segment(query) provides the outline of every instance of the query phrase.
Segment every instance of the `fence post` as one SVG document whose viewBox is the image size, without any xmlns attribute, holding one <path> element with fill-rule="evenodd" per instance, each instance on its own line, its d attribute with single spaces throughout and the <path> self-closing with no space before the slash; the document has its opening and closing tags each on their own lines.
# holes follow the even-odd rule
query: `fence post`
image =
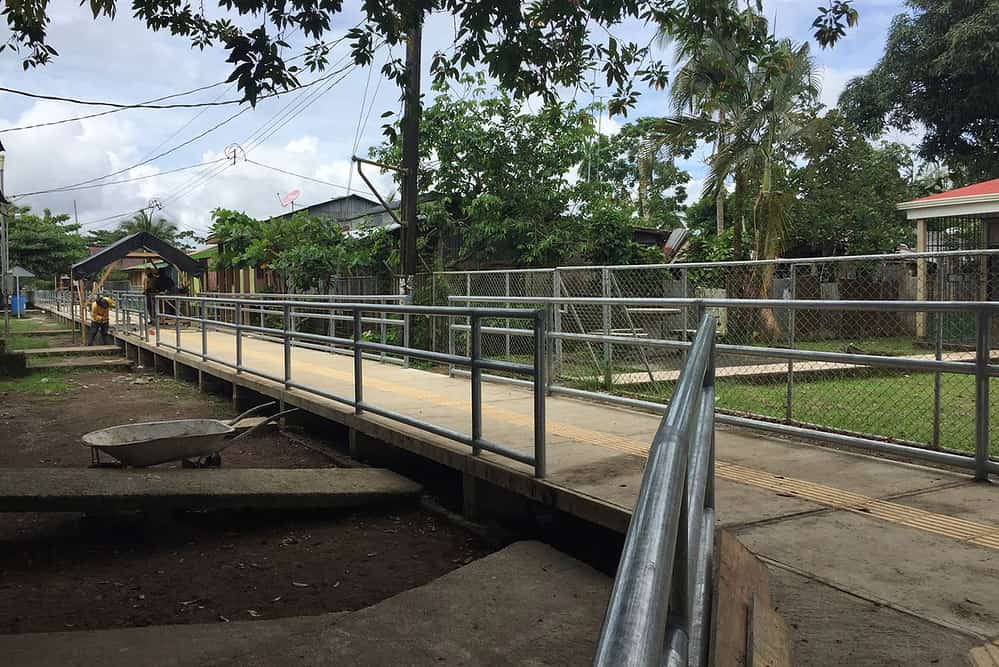
<svg viewBox="0 0 999 667">
<path fill-rule="evenodd" d="M 983 307 L 978 310 L 975 378 L 976 384 L 976 405 L 975 416 L 976 426 L 975 479 L 981 481 L 988 481 L 989 443 L 989 381 L 988 368 L 990 361 L 990 341 L 991 313 L 987 308 Z"/>
<path fill-rule="evenodd" d="M 505 323 L 505 327 L 508 331 L 505 335 L 505 358 L 509 359 L 511 355 L 511 337 L 509 331 L 511 326 L 511 322 L 509 318 L 506 318 Z M 510 295 L 510 275 L 509 271 L 504 271 L 505 296 L 509 299 Z M 511 304 L 508 302 L 503 305 L 507 308 L 511 308 Z"/>
<path fill-rule="evenodd" d="M 200 302 L 201 335 L 201 356 L 203 361 L 205 361 L 207 357 L 207 305 L 205 300 L 203 297 Z"/>
<path fill-rule="evenodd" d="M 362 376 L 363 352 L 360 345 L 362 332 L 362 313 L 359 308 L 353 310 L 354 327 L 353 334 L 354 348 L 353 352 L 354 368 L 354 402 L 355 414 L 360 414 L 363 410 L 362 406 L 363 400 L 363 387 Z"/>
<path fill-rule="evenodd" d="M 403 346 L 408 349 L 410 347 L 411 333 L 410 329 L 411 321 L 411 313 L 403 313 Z M 411 293 L 406 295 L 403 301 L 404 305 L 413 305 L 413 295 Z M 404 368 L 410 368 L 410 357 L 406 354 L 403 359 L 404 363 L 403 364 Z M 432 316 L 428 316 L 431 320 L 432 320 Z M 434 329 L 432 325 L 430 329 Z"/>
<path fill-rule="evenodd" d="M 238 300 L 235 304 L 234 316 L 235 332 L 235 355 L 236 373 L 240 374 L 242 371 L 242 305 Z"/>
<path fill-rule="evenodd" d="M 794 366 L 793 358 L 789 358 L 787 362 L 785 417 L 786 422 L 791 423 L 793 416 Z M 795 336 L 796 314 L 796 309 L 792 307 L 788 309 L 788 332 L 787 336 L 788 348 L 793 350 L 795 346 Z M 797 265 L 791 263 L 790 268 L 789 291 L 790 301 L 796 300 L 796 269 Z"/>
<path fill-rule="evenodd" d="M 688 330 L 690 328 L 689 311 L 687 305 L 685 304 L 682 309 L 682 316 L 683 320 L 681 330 L 681 340 L 685 341 L 687 340 Z M 684 268 L 681 271 L 681 296 L 685 299 L 689 298 L 689 282 L 688 269 Z"/>
<path fill-rule="evenodd" d="M 289 327 L 290 325 L 290 306 L 286 302 L 283 306 L 283 323 L 284 365 L 284 381 L 285 389 L 290 388 L 291 372 L 291 340 Z"/>
<path fill-rule="evenodd" d="M 605 390 L 610 390 L 613 383 L 612 370 L 612 351 L 611 344 L 605 341 L 603 345 L 604 385 Z M 611 309 L 610 305 L 606 304 L 602 306 L 602 323 L 604 336 L 610 336 L 612 327 L 611 314 Z M 608 298 L 611 296 L 610 273 L 609 267 L 601 267 L 601 274 L 602 294 L 603 298 Z"/>
<path fill-rule="evenodd" d="M 556 300 L 553 304 L 553 314 L 552 325 L 553 331 L 557 334 L 561 333 L 562 329 L 562 312 L 561 305 L 557 300 L 562 297 L 562 280 L 561 271 L 556 267 L 553 272 L 553 287 L 554 297 Z M 554 359 L 552 363 L 553 377 L 557 377 L 561 374 L 563 357 L 562 358 L 563 347 L 561 338 L 556 338 L 554 342 Z"/>
<path fill-rule="evenodd" d="M 942 385 L 942 374 L 939 370 L 934 373 L 934 395 L 932 448 L 940 449 L 940 441 Z M 938 361 L 942 360 L 943 354 L 944 328 L 944 311 L 937 311 L 935 318 L 936 330 L 935 359 Z M 937 266 L 937 281 L 936 300 L 942 300 L 943 284 L 943 274 L 942 266 Z"/>
<path fill-rule="evenodd" d="M 472 449 L 473 456 L 478 456 L 482 453 L 478 444 L 482 437 L 482 406 L 481 369 L 479 362 L 481 355 L 481 317 L 473 312 L 470 316 L 471 338 L 470 343 L 471 375 L 471 408 L 472 438 L 473 442 Z"/>
<path fill-rule="evenodd" d="M 545 413 L 546 405 L 545 348 L 547 334 L 547 311 L 539 310 L 535 316 L 534 327 L 534 356 L 533 360 L 534 438 L 535 477 L 540 479 L 546 477 L 546 417 Z"/>
</svg>

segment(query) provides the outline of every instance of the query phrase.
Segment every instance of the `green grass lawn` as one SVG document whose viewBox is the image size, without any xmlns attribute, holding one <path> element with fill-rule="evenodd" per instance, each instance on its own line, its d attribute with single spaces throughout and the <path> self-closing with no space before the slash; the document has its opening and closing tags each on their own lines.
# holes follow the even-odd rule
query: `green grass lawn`
<svg viewBox="0 0 999 667">
<path fill-rule="evenodd" d="M 803 340 L 795 342 L 795 349 L 829 352 L 845 352 L 849 345 L 865 354 L 888 356 L 908 356 L 933 354 L 933 348 L 925 345 L 918 345 L 916 339 L 909 337 L 876 337 L 872 338 Z M 753 343 L 758 346 L 767 346 L 763 343 Z"/>
<path fill-rule="evenodd" d="M 24 377 L 16 378 L 0 378 L 0 393 L 24 394 L 40 396 L 57 395 L 64 394 L 78 387 L 67 380 L 79 372 L 75 369 L 50 369 L 45 372 L 33 372 Z"/>
<path fill-rule="evenodd" d="M 893 373 L 827 379 L 795 380 L 792 417 L 795 421 L 815 424 L 826 428 L 928 444 L 932 441 L 933 427 L 934 375 L 927 373 Z M 942 378 L 940 431 L 940 444 L 943 448 L 974 452 L 975 425 L 974 418 L 975 384 L 972 376 L 944 374 Z M 746 378 L 730 379 L 719 378 L 717 382 L 717 406 L 722 409 L 779 419 L 785 418 L 786 385 L 781 377 L 771 382 L 749 382 Z M 648 400 L 663 401 L 672 386 L 660 383 L 617 387 L 620 393 Z M 990 408 L 992 455 L 999 455 L 999 378 L 991 381 Z"/>
<path fill-rule="evenodd" d="M 44 337 L 20 336 L 13 333 L 8 340 L 7 348 L 12 351 L 47 348 L 51 346 L 50 340 Z"/>
</svg>

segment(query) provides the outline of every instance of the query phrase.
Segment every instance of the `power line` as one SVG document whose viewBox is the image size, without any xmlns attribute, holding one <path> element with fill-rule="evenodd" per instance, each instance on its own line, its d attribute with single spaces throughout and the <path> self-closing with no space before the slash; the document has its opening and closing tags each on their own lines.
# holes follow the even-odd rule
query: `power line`
<svg viewBox="0 0 999 667">
<path fill-rule="evenodd" d="M 348 186 L 336 183 L 326 181 L 290 171 L 266 164 L 248 158 L 244 161 L 248 163 L 287 175 L 296 177 L 305 180 L 345 190 L 349 190 Z"/>
<path fill-rule="evenodd" d="M 191 165 L 180 167 L 165 171 L 114 181 L 105 182 L 93 184 L 36 191 L 12 195 L 11 198 L 15 199 L 43 194 L 98 188 L 139 181 L 188 170 L 229 160 L 227 158 L 219 158 L 219 159 L 207 161 Z"/>
</svg>

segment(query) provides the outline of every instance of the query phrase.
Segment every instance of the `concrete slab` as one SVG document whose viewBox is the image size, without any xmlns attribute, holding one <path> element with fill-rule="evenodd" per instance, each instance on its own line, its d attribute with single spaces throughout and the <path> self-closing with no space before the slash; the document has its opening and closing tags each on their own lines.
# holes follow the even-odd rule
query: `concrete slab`
<svg viewBox="0 0 999 667">
<path fill-rule="evenodd" d="M 716 503 L 716 524 L 721 527 L 732 527 L 772 520 L 824 509 L 824 506 L 783 493 L 753 487 L 723 479 L 716 479 L 715 485 Z"/>
<path fill-rule="evenodd" d="M 25 356 L 30 357 L 65 355 L 80 355 L 95 356 L 107 354 L 118 354 L 121 350 L 115 345 L 94 345 L 92 346 L 71 346 L 30 349 L 22 351 Z"/>
<path fill-rule="evenodd" d="M 984 523 L 995 527 L 995 532 L 999 535 L 999 489 L 995 484 L 971 482 L 967 482 L 958 486 L 895 499 L 897 503 L 947 515 Z"/>
<path fill-rule="evenodd" d="M 0 635 L 0 651 L 9 665 L 19 667 L 47 667 L 53 665 L 78 666 L 103 665 L 107 667 L 153 664 L 159 667 L 177 667 L 212 664 L 235 653 L 246 652 L 275 640 L 322 633 L 343 613 L 269 620 L 208 624 L 170 625 L 96 631 Z"/>
<path fill-rule="evenodd" d="M 964 664 L 966 654 L 970 648 L 982 642 L 977 638 L 831 588 L 823 584 L 775 566 L 770 569 L 772 600 L 777 610 L 787 621 L 791 630 L 794 666 L 815 667 L 833 665 L 871 665 L 897 667 L 924 667 Z"/>
<path fill-rule="evenodd" d="M 851 452 L 839 451 L 824 447 L 759 435 L 746 430 L 721 427 L 716 432 L 717 457 L 722 460 L 785 476 L 826 484 L 871 497 L 880 497 L 940 487 L 969 479 L 966 475 L 915 465 L 881 459 Z"/>
<path fill-rule="evenodd" d="M 52 336 L 71 335 L 78 332 L 76 330 L 65 328 L 54 328 L 50 329 L 41 329 L 30 331 L 19 332 L 16 335 L 20 337 L 35 337 Z"/>
<path fill-rule="evenodd" d="M 44 633 L 0 636 L 0 651 L 7 663 L 21 667 L 76 666 L 130 667 L 139 664 L 193 667 L 207 664 L 246 667 L 254 665 L 500 665 L 523 664 L 575 665 L 591 663 L 610 588 L 610 580 L 587 566 L 538 542 L 520 542 L 427 584 L 357 612 L 305 618 L 195 626 L 171 626 L 90 632 Z"/>
<path fill-rule="evenodd" d="M 288 469 L 166 469 L 157 470 L 43 468 L 0 469 L 0 511 L 94 511 L 159 510 L 179 508 L 280 508 L 285 509 L 353 507 L 417 496 L 421 490 L 420 485 L 390 471 L 372 468 Z"/>
<path fill-rule="evenodd" d="M 120 357 L 102 357 L 96 356 L 92 357 L 75 358 L 71 357 L 65 358 L 35 358 L 28 362 L 28 369 L 76 368 L 129 368 L 134 365 L 134 361 Z"/>
<path fill-rule="evenodd" d="M 860 514 L 842 511 L 830 511 L 737 530 L 738 537 L 754 552 L 871 600 L 889 603 L 897 608 L 908 610 L 927 620 L 982 637 L 999 636 L 999 551 L 977 546 L 883 521 L 874 521 Z"/>
</svg>

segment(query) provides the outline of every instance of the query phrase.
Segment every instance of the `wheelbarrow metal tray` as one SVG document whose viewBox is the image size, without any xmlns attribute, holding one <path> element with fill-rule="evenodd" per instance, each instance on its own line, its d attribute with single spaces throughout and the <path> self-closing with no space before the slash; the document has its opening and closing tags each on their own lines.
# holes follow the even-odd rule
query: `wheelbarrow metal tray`
<svg viewBox="0 0 999 667">
<path fill-rule="evenodd" d="M 130 466 L 141 467 L 185 459 L 202 457 L 217 453 L 230 443 L 226 438 L 234 432 L 234 427 L 215 419 L 183 419 L 129 424 L 107 428 L 85 434 L 83 438 L 84 444 L 97 449 Z"/>
</svg>

